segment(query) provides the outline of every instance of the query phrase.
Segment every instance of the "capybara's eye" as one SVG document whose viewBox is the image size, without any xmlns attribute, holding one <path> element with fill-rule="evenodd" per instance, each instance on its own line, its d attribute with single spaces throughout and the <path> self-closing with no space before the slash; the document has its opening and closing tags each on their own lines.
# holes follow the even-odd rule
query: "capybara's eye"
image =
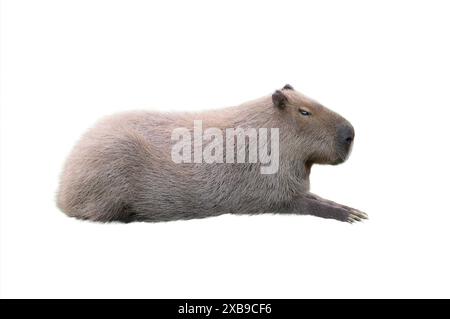
<svg viewBox="0 0 450 319">
<path fill-rule="evenodd" d="M 312 114 L 308 111 L 304 110 L 300 108 L 297 110 L 304 116 L 309 116 Z"/>
</svg>

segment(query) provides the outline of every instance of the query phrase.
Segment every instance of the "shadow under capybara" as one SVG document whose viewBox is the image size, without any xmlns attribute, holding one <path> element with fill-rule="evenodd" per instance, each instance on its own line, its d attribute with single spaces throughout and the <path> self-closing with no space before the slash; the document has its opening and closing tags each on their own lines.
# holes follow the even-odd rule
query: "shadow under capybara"
<svg viewBox="0 0 450 319">
<path fill-rule="evenodd" d="M 356 209 L 321 198 L 309 192 L 309 177 L 312 164 L 339 164 L 346 160 L 353 144 L 354 130 L 351 124 L 344 118 L 286 85 L 272 94 L 234 107 L 197 113 L 165 113 L 141 111 L 123 113 L 107 117 L 87 132 L 76 145 L 67 160 L 62 173 L 57 198 L 57 206 L 69 216 L 103 222 L 116 221 L 126 222 L 137 221 L 147 221 L 151 222 L 210 217 L 225 214 L 255 214 L 268 213 L 291 214 L 306 214 L 348 222 L 353 222 L 368 218 L 366 214 Z M 189 138 L 177 144 L 189 153 L 183 154 L 185 161 L 180 162 L 174 161 L 174 132 L 181 128 L 195 136 L 195 125 L 200 121 L 204 131 L 214 128 L 215 135 L 221 133 L 228 138 L 228 130 L 235 128 L 235 134 L 231 137 L 234 143 L 239 138 L 238 129 L 255 129 L 258 134 L 257 141 L 261 147 L 263 127 L 271 130 L 271 139 L 265 143 L 266 148 L 272 147 L 266 155 L 273 157 L 273 172 L 263 174 L 263 169 L 267 166 L 263 155 L 251 162 L 251 136 L 244 136 L 244 146 L 234 146 L 228 154 L 215 152 L 215 161 L 198 161 L 198 150 L 207 147 L 203 138 L 198 146 Z M 245 161 L 229 163 L 227 156 L 236 157 L 244 149 Z M 215 136 L 217 146 L 224 146 L 226 142 Z"/>
</svg>

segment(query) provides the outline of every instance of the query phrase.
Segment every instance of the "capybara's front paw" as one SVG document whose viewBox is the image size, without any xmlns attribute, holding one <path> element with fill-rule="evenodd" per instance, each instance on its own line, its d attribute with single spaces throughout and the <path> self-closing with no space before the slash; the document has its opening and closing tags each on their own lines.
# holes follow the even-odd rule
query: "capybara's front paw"
<svg viewBox="0 0 450 319">
<path fill-rule="evenodd" d="M 348 208 L 347 213 L 348 214 L 347 219 L 346 221 L 350 223 L 358 222 L 364 220 L 364 219 L 368 219 L 368 215 L 365 213 L 356 209 L 350 208 Z"/>
</svg>

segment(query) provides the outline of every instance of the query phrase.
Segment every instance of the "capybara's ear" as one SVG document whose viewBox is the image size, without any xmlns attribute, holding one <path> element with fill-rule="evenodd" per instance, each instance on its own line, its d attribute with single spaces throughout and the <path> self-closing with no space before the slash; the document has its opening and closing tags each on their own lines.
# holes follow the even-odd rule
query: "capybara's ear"
<svg viewBox="0 0 450 319">
<path fill-rule="evenodd" d="M 294 89 L 290 84 L 286 84 L 283 88 L 285 90 L 294 90 Z"/>
<path fill-rule="evenodd" d="M 276 90 L 272 95 L 272 99 L 274 106 L 275 106 L 281 109 L 285 108 L 287 100 L 286 96 L 284 95 L 282 91 L 278 90 Z"/>
</svg>

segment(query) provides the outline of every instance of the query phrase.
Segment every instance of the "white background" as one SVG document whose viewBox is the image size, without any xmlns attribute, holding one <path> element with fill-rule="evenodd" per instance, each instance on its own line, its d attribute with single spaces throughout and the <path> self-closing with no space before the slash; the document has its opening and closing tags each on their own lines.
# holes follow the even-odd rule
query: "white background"
<svg viewBox="0 0 450 319">
<path fill-rule="evenodd" d="M 134 297 L 163 298 L 230 297 L 241 298 L 359 297 L 450 297 L 450 211 L 448 206 L 450 75 L 450 9 L 447 1 L 167 1 L 1 1 L 1 297 Z M 103 115 L 131 109 L 195 110 L 233 105 L 270 93 L 287 83 L 348 118 L 356 128 L 355 146 L 350 160 L 341 166 L 314 166 L 311 178 L 313 193 L 365 210 L 371 220 L 353 225 L 306 216 L 230 216 L 168 223 L 98 224 L 68 218 L 56 208 L 54 198 L 63 161 L 81 133 Z"/>
</svg>

